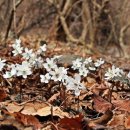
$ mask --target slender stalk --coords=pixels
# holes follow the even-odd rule
[[[59,84],[60,88],[60,95],[61,99],[64,101],[63,105],[65,109],[67,107],[66,102],[66,94],[65,89],[62,83]]]
[[[77,110],[79,112],[80,107],[79,100],[79,95],[78,98]]]
[[[20,97],[19,101],[21,104],[22,100],[22,85],[20,85]]]
[[[51,116],[52,122],[54,122],[53,115],[53,106],[51,104]]]
[[[113,89],[115,85],[115,84],[112,84],[112,88],[108,90],[110,91],[109,97],[109,101],[111,104],[112,96]]]

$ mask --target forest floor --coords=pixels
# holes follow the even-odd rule
[[[124,72],[123,76],[128,74],[130,70],[130,60],[123,58],[115,58],[110,55],[106,55],[102,54],[97,51],[93,53],[86,50],[83,46],[71,44],[65,44],[60,42],[54,41],[48,42],[42,41],[41,44],[47,44],[47,50],[43,56],[41,53],[41,57],[44,59],[44,63],[46,58],[50,58],[54,56],[62,55],[57,62],[58,67],[63,67],[68,68],[67,71],[68,75],[73,77],[78,72],[72,69],[72,62],[78,58],[87,59],[91,57],[94,64],[97,60],[97,59],[102,58],[104,62],[99,68],[81,79],[86,89],[80,91],[80,95],[76,95],[70,90],[66,90],[64,85],[57,82],[50,81],[49,83],[40,83],[40,74],[46,75],[46,71],[40,68],[32,70],[32,74],[24,78],[20,76],[8,78],[4,78],[3,75],[8,69],[8,67],[3,68],[0,73],[0,114],[0,130],[66,130],[130,130],[130,89],[129,78],[122,78],[116,77],[116,79],[106,80],[104,75],[108,70],[110,68],[114,65],[119,69],[116,70],[122,69]],[[0,57],[2,60],[6,59],[6,64],[21,64],[25,59],[19,55],[13,57],[12,50],[13,52],[12,45],[15,41],[9,39],[7,48],[0,47]],[[22,46],[27,47],[36,51],[40,46],[40,39],[24,38],[22,36]]]

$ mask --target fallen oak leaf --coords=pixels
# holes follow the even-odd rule
[[[35,114],[38,110],[46,107],[50,107],[48,103],[43,102],[39,102],[35,101],[34,102],[30,102],[25,104],[23,109],[22,109],[21,113],[27,115],[33,115],[34,112]]]
[[[14,112],[14,116],[16,120],[17,120],[25,126],[33,126],[35,130],[40,130],[42,126],[38,119],[35,117],[31,115],[25,115],[19,112]]]
[[[38,101],[40,102],[36,101],[32,103],[34,103],[34,106],[35,110],[38,110],[45,107],[50,105],[50,104],[46,102],[42,102]]]
[[[92,98],[93,98],[93,102],[94,102],[93,108],[97,111],[101,113],[103,113],[107,112],[107,111],[112,109],[112,104],[101,97],[97,95],[94,94]]]
[[[116,109],[124,111],[130,112],[130,100],[113,100],[112,103]]]
[[[120,125],[124,125],[125,118],[125,114],[122,114],[118,115],[114,115],[111,120],[106,124],[109,126],[116,127]]]
[[[12,113],[21,111],[23,108],[23,106],[19,105],[14,102],[10,103],[6,106],[6,108],[8,111],[8,112]]]
[[[83,123],[84,117],[81,115],[77,116],[79,117],[71,118],[65,117],[59,121],[59,125],[58,126],[59,130],[81,130],[85,129],[90,130],[90,129],[87,125],[83,125]]]
[[[25,104],[23,109],[22,109],[21,113],[27,115],[31,115],[31,114],[36,112],[36,110],[33,103],[28,103],[26,104]]]
[[[8,112],[7,110],[3,109],[1,110],[1,114],[3,118],[3,120],[1,120],[1,118],[0,118],[0,123],[1,125],[12,125],[18,128],[19,130],[23,130],[24,129],[24,126],[19,122],[15,118],[13,113]],[[9,129],[9,130],[12,130],[8,128],[7,130]],[[6,130],[5,128],[4,130]],[[1,130],[1,129],[0,129]],[[3,130],[3,129],[2,130]]]
[[[63,112],[59,107],[55,107],[47,106],[38,110],[37,111],[36,113],[32,113],[32,115],[36,116],[35,115],[43,116],[47,116],[53,114],[53,116],[57,116],[61,118],[65,117],[69,117],[69,114],[67,112]],[[52,114],[52,112],[53,112],[53,113]]]
[[[125,127],[126,129],[130,129],[130,116],[127,116],[125,119]]]
[[[101,84],[95,83],[91,88],[91,90],[94,94],[99,95],[101,93],[103,93],[104,96],[104,91],[108,90],[107,91],[110,89],[102,83]]]
[[[52,108],[50,104],[49,103],[39,102],[30,102],[26,103],[22,105],[14,103],[10,103],[6,106],[7,110],[11,113],[17,112],[21,112],[22,114],[35,116],[36,115],[43,116],[47,116],[52,114],[52,110],[51,110]],[[69,117],[69,114],[67,112],[63,112],[59,107],[53,107],[53,114],[54,116],[58,116],[58,117],[62,118],[66,116],[67,117]]]

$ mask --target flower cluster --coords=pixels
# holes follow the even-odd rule
[[[14,56],[19,55],[21,55],[24,60],[21,64],[12,64],[7,66],[7,70],[3,76],[5,78],[10,78],[14,76],[22,76],[23,78],[27,78],[28,75],[31,75],[33,70],[39,68],[47,70],[45,74],[40,74],[40,78],[42,83],[49,83],[50,79],[51,80],[55,82],[59,82],[66,86],[66,89],[69,90],[73,91],[76,96],[79,96],[82,89],[85,89],[84,85],[81,82],[81,76],[87,76],[90,71],[94,71],[104,63],[105,62],[101,59],[100,59],[95,62],[92,61],[91,57],[88,58],[83,61],[83,59],[77,59],[74,61],[73,62],[72,68],[79,71],[79,74],[75,74],[74,77],[70,76],[67,75],[67,72],[68,68],[60,67],[59,68],[56,62],[56,60],[61,56],[55,56],[52,58],[47,58],[44,60],[41,56],[46,50],[46,44],[43,45],[35,52],[31,49],[21,47],[21,41],[20,39],[16,39],[15,43],[12,46],[13,50],[12,52]],[[0,60],[0,69],[2,70],[5,65],[5,60]]]
[[[43,64],[43,65],[47,72],[45,75],[40,75],[41,78],[41,82],[46,83],[50,82],[48,81],[51,80],[52,80],[56,82],[59,81],[61,82],[64,78],[65,75],[67,75],[67,69],[66,69],[63,67],[58,67],[56,63],[54,58],[46,58],[46,62],[44,63]]]
[[[15,43],[12,46],[13,50],[12,52],[14,56],[21,55],[24,60],[21,64],[15,64],[7,65],[7,68],[8,72],[7,70],[3,76],[5,78],[10,78],[14,76],[22,76],[23,78],[27,78],[27,76],[32,74],[33,72],[32,73],[33,68],[43,68],[43,60],[41,56],[40,58],[40,54],[44,52],[45,50],[46,52],[46,45],[40,46],[39,50],[37,51],[39,52],[33,52],[33,50],[31,49],[21,47],[21,41],[20,39],[16,39]],[[0,70],[2,70],[5,65],[6,65],[5,60],[1,60],[0,58]]]
[[[118,68],[116,68],[113,64],[112,68],[109,68],[107,72],[105,74],[105,79],[108,80],[113,80],[113,79],[118,77],[122,77],[122,76],[124,73],[122,69]]]
[[[33,70],[38,69],[44,69],[46,73],[44,74],[40,74],[40,79],[41,83],[46,83],[46,84],[50,82],[50,80],[56,82],[62,83],[66,88],[67,91],[73,91],[76,96],[79,96],[82,89],[83,91],[85,88],[84,84],[82,82],[82,78],[88,76],[88,74],[93,72],[97,71],[98,68],[106,62],[101,58],[94,61],[93,61],[91,57],[85,59],[79,58],[73,61],[72,62],[72,66],[71,68],[77,72],[74,76],[69,76],[67,70],[70,68],[60,67],[57,64],[57,59],[62,56],[55,56],[51,58],[46,58],[45,60],[43,55],[44,53],[47,49],[46,44],[43,45],[39,47],[40,48],[36,51],[33,51],[33,49],[25,48],[24,49],[21,45],[21,41],[20,39],[16,39],[15,43],[12,46],[13,50],[12,52],[14,56],[20,55],[24,61],[23,60],[21,64],[6,64],[6,60],[2,60],[0,57],[0,71],[3,71],[3,68],[5,73],[3,75],[4,78],[10,78],[20,76],[26,79],[27,77],[28,76],[33,74]],[[108,70],[105,74],[105,79],[109,81],[112,80],[117,79],[120,77],[124,76],[125,74],[122,69],[118,68],[117,68],[113,65],[112,67],[108,69]],[[127,78],[130,78],[130,71],[127,75]]]
[[[17,64],[15,65],[13,64],[7,67],[11,70],[10,71],[6,71],[6,73],[2,76],[5,78],[11,78],[13,76],[22,76],[23,78],[27,78],[27,76],[32,74],[31,68],[30,64],[26,61],[23,61],[22,64]]]
[[[74,78],[67,76],[65,78],[63,83],[66,87],[67,90],[71,90],[75,92],[73,93],[77,96],[79,96],[81,91],[81,90],[85,90],[86,89],[83,83],[81,83],[81,76],[79,74],[76,74],[75,73]]]
[[[117,67],[116,68],[113,64],[111,68],[108,68],[108,71],[106,71],[105,76],[104,74],[106,80],[109,81],[117,82],[118,81],[123,84],[125,84],[129,86],[130,86],[130,72],[127,74],[121,69]]]
[[[72,63],[73,63],[72,68],[72,69],[77,70],[79,71],[79,75],[85,77],[87,76],[90,71],[94,71],[103,64],[104,64],[104,60],[101,59],[101,58],[95,62],[94,63],[91,57],[88,58],[83,61],[83,59],[82,58],[74,60]]]
[[[60,82],[64,85],[65,85],[67,90],[71,90],[75,92],[73,93],[77,96],[81,95],[80,94],[80,92],[82,89],[86,89],[85,88],[81,82],[80,83],[81,78],[80,75],[76,76],[76,74],[74,78],[70,76],[67,75],[67,72],[68,68],[60,67],[57,66],[55,62],[54,58],[49,59],[48,57],[46,60],[46,63],[43,64],[46,69],[48,73],[47,73],[44,75],[40,75],[41,78],[41,82],[46,83],[47,83],[51,80],[55,81],[56,82]]]

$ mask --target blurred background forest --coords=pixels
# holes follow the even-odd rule
[[[51,41],[59,41],[65,44],[69,44],[78,46],[82,46],[86,48],[86,50],[94,51],[98,51],[102,53],[110,54],[114,56],[130,57],[130,0],[0,0],[0,42],[5,44],[7,40],[11,38],[34,36],[39,37],[43,40]]]

